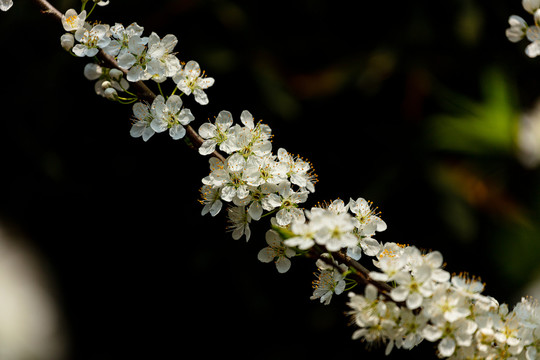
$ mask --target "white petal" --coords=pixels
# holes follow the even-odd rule
[[[119,67],[123,68],[124,69],[129,69],[136,61],[136,57],[130,53],[126,52],[124,53],[117,58]]]
[[[199,148],[198,150],[201,155],[208,155],[214,152],[215,150],[216,142],[213,140],[207,140],[203,142],[203,143]]]
[[[185,128],[181,125],[180,124],[176,124],[169,129],[169,133],[172,139],[177,140],[182,138],[185,136],[186,132]]]
[[[195,61],[191,60],[193,61],[190,61],[185,65],[184,70],[185,76],[186,76],[192,79],[197,78],[200,74],[200,68],[199,64]]]
[[[266,247],[262,249],[259,252],[257,257],[259,261],[266,263],[268,263],[274,260],[276,254],[274,250],[270,247]]]
[[[233,123],[233,121],[232,114],[228,111],[223,110],[222,112],[221,110],[216,119],[215,123],[217,127],[218,127],[223,131],[224,131],[230,127]]]
[[[393,300],[399,302],[401,302],[405,300],[409,294],[409,290],[404,286],[398,286],[398,287],[391,290],[390,295]]]
[[[540,0],[522,0],[522,5],[526,11],[532,14],[539,8],[540,8]]]
[[[432,325],[427,325],[422,331],[422,336],[429,341],[433,342],[439,340],[443,334],[441,330],[437,327]]]
[[[210,123],[204,123],[199,127],[198,132],[200,136],[204,139],[210,139],[216,136],[216,126]]]
[[[77,44],[72,48],[73,53],[79,57],[84,57],[86,52],[87,47],[81,44]]]
[[[151,127],[147,126],[144,131],[143,130],[142,137],[143,141],[147,141],[149,138],[153,136],[155,132]]]
[[[134,124],[133,124],[130,130],[130,135],[135,138],[140,137],[147,126],[143,126],[145,125],[138,122]]]
[[[198,78],[197,84],[200,89],[206,89],[214,84],[215,80],[212,78],[200,78],[199,80]]]
[[[278,225],[283,226],[284,226],[288,225],[291,221],[292,216],[291,216],[290,212],[285,209],[282,209],[277,213],[276,218]]]
[[[182,109],[182,110],[178,115],[178,121],[183,125],[187,125],[195,119],[195,118],[189,109]]]
[[[158,133],[164,132],[168,128],[168,124],[164,121],[154,118],[150,124],[150,125],[153,130]]]
[[[416,309],[421,306],[423,301],[423,296],[419,293],[416,292],[409,294],[408,298],[407,296],[406,304],[409,309],[412,310]]]
[[[250,129],[253,129],[254,127],[253,117],[249,111],[245,110],[241,113],[241,121],[244,125]]]
[[[179,95],[172,95],[167,99],[166,104],[170,111],[171,112],[175,114],[180,112],[182,108],[183,102]]]
[[[178,42],[178,40],[176,36],[171,34],[167,34],[166,36],[162,38],[160,44],[165,47],[165,48],[169,53],[172,52],[172,51]]]
[[[196,102],[202,105],[207,105],[209,102],[208,96],[206,94],[203,90],[198,89],[194,89],[193,93]]]
[[[362,249],[358,246],[353,246],[355,247],[348,247],[347,250],[347,255],[355,260],[359,260],[361,257],[362,253]]]
[[[456,345],[455,341],[452,338],[448,337],[443,338],[438,345],[438,349],[440,353],[443,357],[450,357],[454,352]]]
[[[290,268],[291,266],[291,262],[288,258],[284,257],[280,257],[277,261],[276,263],[276,267],[279,273],[283,273],[287,272]]]
[[[216,200],[212,205],[212,206],[210,209],[210,215],[214,217],[215,216],[219,213],[222,207],[222,203],[220,200]]]
[[[370,278],[371,278],[376,281],[387,281],[389,280],[389,276],[388,275],[384,273],[374,272],[370,272],[369,274]]]
[[[540,41],[534,41],[527,46],[525,50],[526,55],[532,58],[533,58],[540,55]]]
[[[260,203],[258,202],[254,202],[249,206],[248,211],[249,214],[254,220],[259,221],[263,213],[263,209]]]
[[[138,102],[134,104],[132,109],[134,114],[137,119],[142,120],[146,120],[144,119],[150,115],[150,114],[148,106],[147,106],[141,102]]]
[[[512,27],[518,27],[523,29],[527,27],[528,26],[526,22],[522,17],[515,15],[511,15],[508,20],[509,25]]]

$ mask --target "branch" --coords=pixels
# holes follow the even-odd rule
[[[156,96],[152,90],[142,81],[130,83],[132,89],[139,99],[152,103]],[[42,13],[52,16],[56,21],[61,22],[62,20],[63,14],[46,0],[33,0],[34,3],[40,8]],[[127,70],[120,67],[114,57],[107,54],[102,50],[100,50],[97,55],[98,58],[106,67],[118,69],[127,75]],[[186,125],[186,134],[189,139],[192,146],[196,151],[201,146],[204,141],[190,125]],[[223,162],[226,163],[226,158],[217,151],[215,151],[209,155],[219,159]]]

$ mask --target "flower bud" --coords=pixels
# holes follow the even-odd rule
[[[65,33],[65,34],[61,36],[60,41],[61,41],[61,45],[66,51],[70,51],[73,48],[75,39],[74,38],[73,34],[69,33]]]
[[[89,80],[96,80],[101,77],[101,76],[103,72],[102,67],[97,64],[93,63],[89,63],[85,66],[84,71],[84,76]]]
[[[110,76],[113,80],[120,81],[123,75],[123,72],[118,69],[111,69],[109,73]]]
[[[110,81],[104,80],[106,81],[103,81],[101,85],[104,90],[111,88],[112,88],[112,83]]]
[[[105,89],[104,94],[105,98],[109,99],[110,100],[117,100],[118,95],[116,90],[114,88],[110,87],[109,87]]]

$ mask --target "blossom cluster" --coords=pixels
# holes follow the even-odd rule
[[[377,209],[372,208],[372,204],[363,198],[358,198],[357,200],[351,199],[346,206],[342,199],[333,200],[328,207],[317,206],[305,211],[305,218],[299,218],[291,224],[289,229],[291,233],[285,241],[286,246],[297,247],[302,250],[306,250],[317,244],[325,247],[327,251],[334,252],[343,249],[347,249],[347,255],[356,260],[361,257],[362,251],[371,256],[379,252],[381,244],[373,238],[376,232],[384,231],[388,225],[378,216]]]
[[[523,298],[511,312],[506,304],[500,304],[493,298],[482,294],[485,284],[465,274],[452,276],[442,268],[443,262],[442,255],[437,251],[423,253],[414,246],[406,246],[387,242],[373,261],[378,271],[372,271],[369,275],[373,280],[392,284],[390,292],[381,292],[372,284],[366,286],[363,294],[349,293],[350,314],[358,328],[352,336],[356,339],[362,339],[368,342],[386,342],[386,354],[394,348],[411,349],[425,340],[437,343],[438,354],[440,358],[461,359],[535,359],[540,345],[540,309],[537,302],[529,298]]]
[[[521,17],[516,15],[511,15],[508,20],[510,27],[506,29],[506,36],[510,41],[515,43],[520,41],[526,37],[530,42],[525,49],[525,53],[530,57],[533,58],[540,55],[540,0],[522,0],[522,5],[527,12],[533,15],[534,21],[534,25],[528,25],[527,21]]]
[[[214,84],[214,79],[205,75],[196,61],[191,60],[183,64],[173,51],[178,42],[176,36],[169,34],[161,38],[154,31],[148,36],[143,36],[144,28],[135,22],[126,27],[119,23],[112,26],[99,23],[93,25],[88,22],[86,9],[79,12],[69,8],[62,17],[62,24],[66,33],[61,36],[61,46],[79,57],[94,57],[101,51],[114,58],[120,69],[110,69],[95,63],[88,64],[85,68],[85,76],[91,80],[97,80],[95,87],[96,93],[109,99],[131,103],[139,100],[135,94],[129,92],[129,83],[134,82],[152,80],[159,84],[170,78],[175,84],[175,88],[170,96],[159,95],[149,104],[139,101],[133,107],[133,125],[130,132],[133,137],[142,137],[145,142],[155,133],[167,131],[173,139],[182,139],[186,133],[185,126],[195,119],[189,109],[183,107],[183,102],[180,96],[193,94],[194,100],[201,105],[209,104],[209,100],[205,90]],[[131,98],[123,98],[119,96],[119,91],[132,96]],[[178,89],[182,93],[179,95],[174,94]]]
[[[214,216],[220,212],[224,202],[229,204],[227,211],[233,238],[238,239],[244,236],[249,240],[251,233],[249,225],[252,220],[260,220],[264,212],[275,214],[275,222],[280,226],[288,226],[294,219],[303,218],[304,214],[298,206],[306,201],[309,193],[315,191],[316,178],[310,163],[291,154],[281,147],[276,154],[272,153],[271,130],[269,126],[260,122],[255,123],[253,116],[247,109],[241,113],[240,120],[242,125],[233,123],[232,113],[224,110],[220,112],[213,123],[209,122],[199,126],[199,134],[204,141],[199,149],[200,154],[207,155],[218,149],[228,156],[223,160],[217,157],[210,157],[210,174],[202,179],[201,202],[203,206],[202,215],[209,213]]]

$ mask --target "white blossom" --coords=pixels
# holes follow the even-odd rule
[[[286,166],[287,176],[289,176],[292,183],[308,190],[311,192],[315,191],[314,185],[316,182],[316,175],[314,175],[312,171],[312,167],[310,163],[298,157],[294,157],[290,154],[284,149],[280,148],[277,153],[279,161]]]
[[[287,181],[278,184],[278,194],[269,194],[269,202],[272,206],[280,208],[276,215],[277,223],[281,226],[285,226],[289,224],[294,220],[303,219],[304,215],[303,211],[298,208],[298,204],[305,202],[307,199],[307,192],[299,190],[295,191],[291,188],[291,184]]]
[[[433,292],[433,284],[424,277],[413,277],[409,272],[402,271],[395,275],[394,279],[398,285],[397,287],[391,290],[390,295],[393,300],[397,302],[405,302],[407,307],[412,310],[416,309],[422,305],[424,298],[430,296]]]
[[[73,32],[78,30],[84,27],[87,14],[85,10],[84,10],[77,14],[76,10],[72,9],[68,9],[64,15],[63,13],[61,20],[64,30],[68,32]]]
[[[147,58],[147,50],[146,45],[149,39],[145,38],[142,38],[138,35],[134,35],[129,37],[127,49],[117,57],[119,67],[128,70],[127,76],[127,80],[133,82],[141,80],[148,80],[152,77],[146,70],[146,65],[151,60]]]
[[[477,328],[477,325],[474,321],[466,319],[460,319],[454,322],[449,322],[440,316],[431,319],[432,324],[426,326],[423,330],[423,335],[425,339],[432,342],[439,341],[438,346],[437,347],[441,356],[446,357],[450,357],[455,351],[457,346],[462,346],[466,347],[471,345],[473,339],[473,335]]]
[[[86,56],[91,57],[95,56],[99,52],[100,48],[104,48],[110,43],[110,39],[107,35],[108,29],[108,25],[97,25],[89,29],[82,27],[76,30],[75,34],[75,38],[79,43],[74,46],[72,50],[74,54],[80,57]]]
[[[431,298],[426,308],[430,316],[431,317],[442,316],[447,322],[453,322],[465,318],[471,314],[470,305],[466,298],[457,292],[453,291],[446,286],[443,285],[438,287]]]
[[[528,27],[526,21],[522,18],[516,15],[511,15],[508,20],[510,27],[506,29],[506,35],[509,40],[514,43],[518,42],[524,38]]]
[[[151,122],[155,119],[148,105],[141,102],[138,102],[133,105],[133,113],[134,115],[133,124],[130,131],[130,135],[135,138],[140,137],[145,141],[154,135],[155,131],[151,126]]]
[[[152,104],[152,111],[154,118],[151,123],[151,127],[155,132],[160,133],[169,129],[169,135],[175,140],[183,138],[186,132],[184,126],[189,124],[194,118],[189,109],[182,108],[183,104],[181,98],[177,95],[172,95],[166,101],[162,95],[158,95],[154,100]]]
[[[181,69],[180,61],[172,52],[178,41],[175,35],[169,34],[161,39],[159,37],[156,33],[151,33],[148,39],[147,52],[148,61],[146,70],[155,82],[161,82],[174,75]]]
[[[203,144],[199,148],[198,152],[202,155],[208,155],[215,151],[216,146],[218,146],[220,150],[228,154],[230,154],[237,150],[231,140],[230,132],[233,122],[232,114],[230,112],[223,110],[217,116],[214,124],[210,123],[210,122],[202,124],[199,128],[198,133],[204,140]]]
[[[202,198],[201,202],[204,206],[201,212],[202,215],[209,213],[213,216],[216,216],[220,211],[222,207],[221,196],[220,191],[222,190],[218,187],[214,187],[209,185],[203,185],[200,192],[201,192]]]
[[[314,237],[315,235],[315,229],[308,223],[306,223],[304,218],[304,221],[294,221],[290,226],[290,231],[295,235],[285,240],[285,245],[293,247],[297,247],[301,250],[306,250],[312,247],[315,243]]]
[[[249,201],[248,212],[253,220],[260,220],[263,214],[264,210],[269,211],[273,210],[274,207],[269,199],[269,195],[278,191],[276,186],[272,184],[263,184],[257,187],[253,186],[248,186],[249,192]]]
[[[276,161],[275,156],[271,154],[259,157],[255,156],[249,157],[246,163],[245,176],[247,183],[253,186],[259,186],[267,184],[277,185],[288,181],[288,177],[286,175],[285,166],[280,162]]]
[[[342,293],[345,289],[346,285],[342,272],[347,271],[347,266],[343,264],[337,264],[333,265],[327,264],[323,259],[318,259],[316,262],[319,272],[315,274],[317,278],[313,283],[314,291],[310,299],[314,300],[319,298],[320,302],[326,305],[330,304],[332,296],[334,293],[338,295]]]
[[[122,55],[128,51],[129,47],[129,39],[133,36],[137,36],[141,37],[143,33],[144,28],[136,23],[132,23],[126,29],[121,23],[116,23],[115,25],[110,27],[111,40],[110,44],[103,49],[106,53],[112,56],[118,56]],[[142,37],[141,40],[144,45],[148,42],[148,37]]]
[[[229,225],[228,229],[232,232],[233,239],[237,240],[244,236],[246,237],[246,241],[250,240],[251,232],[249,225],[251,221],[251,218],[244,206],[230,206],[227,210]]]
[[[209,103],[208,97],[204,91],[205,90],[214,84],[215,80],[210,77],[206,77],[201,71],[199,64],[194,60],[188,62],[185,66],[177,71],[173,76],[173,80],[177,85],[178,89],[187,95],[193,94],[196,102],[202,105],[205,105]]]
[[[294,256],[297,253],[292,249],[284,245],[283,241],[280,237],[278,233],[272,230],[268,230],[265,236],[266,242],[268,246],[260,250],[258,254],[258,259],[262,262],[268,263],[274,261],[278,272],[283,273],[287,272],[291,268],[291,263],[290,258]]]
[[[380,232],[386,230],[387,226],[386,224],[378,215],[377,209],[372,209],[372,203],[367,201],[363,198],[358,198],[356,201],[351,198],[349,202],[349,208],[351,212],[355,214],[355,217],[357,221],[357,226],[362,236],[369,236],[373,235],[376,231]]]

